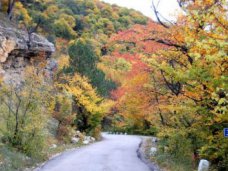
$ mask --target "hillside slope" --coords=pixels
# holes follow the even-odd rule
[[[75,66],[74,61],[75,57],[70,55],[70,66],[63,71],[71,75],[75,70],[81,74],[89,78],[92,84],[102,96],[108,96],[110,91],[116,87],[114,82],[105,78],[105,74],[100,70],[96,66],[102,55],[106,54],[107,52],[105,45],[112,34],[122,30],[129,28],[135,24],[146,24],[149,19],[140,13],[129,9],[107,4],[98,0],[55,0],[44,1],[40,0],[36,1],[22,1],[23,5],[17,5],[18,11],[17,17],[15,19],[24,25],[34,25],[39,24],[39,28],[38,31],[47,37],[49,41],[53,42],[57,48],[56,58],[62,60],[62,57],[68,56],[68,47],[74,45],[78,49],[86,49],[86,45],[91,51],[90,55],[81,51],[78,57],[79,62],[87,57],[86,65],[85,63],[78,64],[81,66]],[[92,66],[89,72],[81,72],[78,68],[87,68]],[[77,53],[73,51],[72,54]],[[81,42],[78,42],[79,38]],[[84,46],[82,42],[85,42]]]

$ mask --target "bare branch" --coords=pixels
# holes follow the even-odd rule
[[[161,107],[158,107],[159,115],[161,120],[161,124],[163,125],[167,125],[166,124],[163,114],[162,116],[162,112],[160,108]],[[155,98],[158,105],[160,104],[159,99],[159,97],[157,93],[155,93]],[[157,91],[156,84],[156,80],[154,76],[152,77],[153,79],[154,87],[155,91]]]
[[[22,122],[22,126],[23,126],[25,122],[25,118],[27,113],[29,110],[31,103],[31,101],[33,90],[31,87],[29,94],[29,98],[28,96],[29,101],[26,106],[25,110],[23,114]]]
[[[168,28],[170,27],[168,26],[163,22],[162,21],[159,16],[159,13],[156,7],[155,6],[154,1],[152,1],[152,7],[157,20],[163,27]],[[159,0],[158,5],[160,2]]]
[[[164,74],[164,71],[163,70],[159,70],[161,71],[161,74],[167,86],[171,91],[173,93],[177,96],[181,93],[182,86],[180,82],[175,82],[173,81],[169,82],[166,78]]]

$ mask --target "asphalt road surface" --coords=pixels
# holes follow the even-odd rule
[[[36,169],[36,171],[150,171],[149,167],[140,160],[137,156],[137,150],[141,141],[140,137],[136,136],[122,135],[113,135],[103,134],[104,139],[101,141],[85,147],[71,151],[63,153],[63,154],[49,161],[39,169]]]

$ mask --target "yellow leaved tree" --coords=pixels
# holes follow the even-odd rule
[[[101,126],[101,122],[103,118],[108,111],[108,109],[112,106],[112,102],[107,100],[105,100],[98,95],[96,91],[89,82],[87,78],[79,75],[77,73],[72,76],[65,76],[60,78],[59,83],[57,86],[62,89],[62,91],[66,93],[71,96],[72,100],[72,112],[75,113],[76,117],[74,121],[74,123],[76,127],[79,131],[83,132],[95,137],[95,138],[99,138],[100,136]]]

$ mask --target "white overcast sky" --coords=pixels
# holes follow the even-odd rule
[[[136,10],[153,19],[155,19],[153,11],[151,7],[152,5],[152,0],[102,0],[102,1],[113,4],[117,4],[117,5],[129,8],[132,8]],[[177,0],[160,0],[160,2],[158,8],[160,13],[166,18],[170,20],[175,20],[175,19],[177,15],[180,11],[179,7],[177,3]],[[154,0],[155,4],[156,5],[158,1],[159,0]]]

